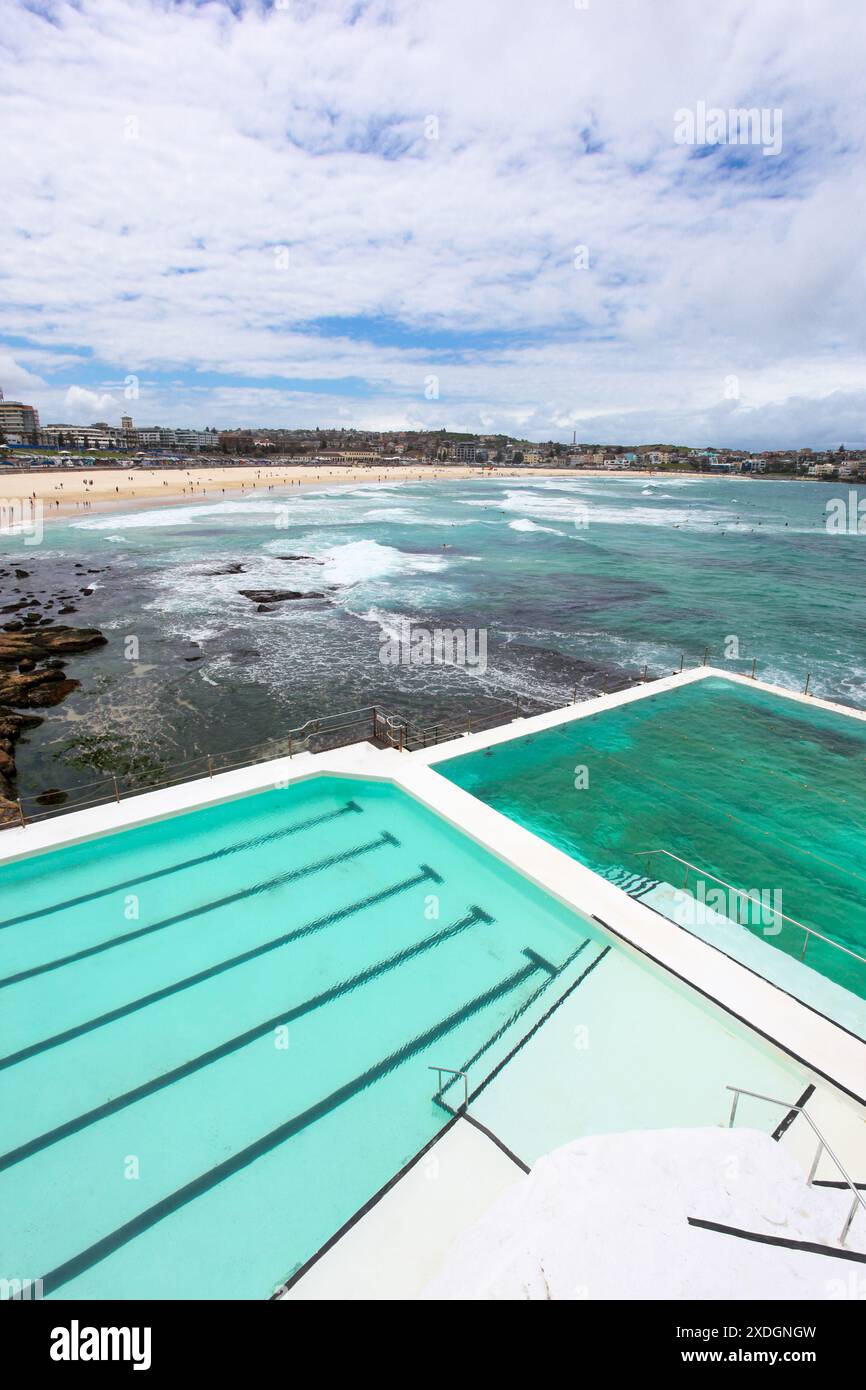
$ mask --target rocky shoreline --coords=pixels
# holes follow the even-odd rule
[[[16,775],[15,747],[22,734],[43,722],[38,715],[22,712],[58,706],[81,682],[68,676],[66,670],[69,658],[106,644],[106,637],[97,628],[79,628],[58,624],[43,611],[59,602],[58,614],[74,612],[73,594],[65,591],[45,602],[30,593],[0,607],[0,615],[7,616],[7,621],[0,626],[0,827],[17,822],[20,816],[14,786]],[[20,568],[0,572],[0,579],[16,579],[16,593],[21,593],[21,582],[31,577],[28,571]],[[90,590],[87,585],[78,592],[85,595]]]

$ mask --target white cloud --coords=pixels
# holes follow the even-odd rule
[[[64,413],[59,423],[82,424],[110,418],[114,420],[118,413],[118,407],[113,397],[106,393],[102,394],[73,385],[65,394],[63,407]]]
[[[727,0],[697,9],[692,0],[594,0],[582,11],[566,0],[442,0],[430,7],[411,0],[296,0],[284,11],[251,3],[236,17],[224,3],[166,5],[153,0],[42,0],[52,23],[18,0],[6,1],[0,106],[8,174],[0,254],[8,267],[0,332],[34,344],[47,385],[32,398],[52,419],[65,398],[51,364],[67,347],[103,366],[106,380],[171,374],[186,384],[143,386],[136,418],[208,424],[358,420],[522,428],[541,438],[590,420],[598,430],[640,425],[651,438],[685,438],[693,429],[754,429],[763,412],[787,442],[823,442],[830,392],[865,393],[864,334],[862,30],[858,0],[829,0],[818,15],[806,0],[767,0],[758,8]],[[778,161],[751,150],[738,170],[718,151],[703,160],[673,142],[673,113],[698,102],[783,108],[785,145]],[[117,419],[122,400],[79,371],[78,382],[102,403],[93,412]],[[743,410],[732,414],[720,396],[729,374],[741,378]],[[328,318],[371,320],[334,337],[309,325]],[[334,382],[334,392],[280,389],[277,382]],[[424,378],[432,370],[442,378],[439,402],[424,400]],[[346,377],[372,383],[361,399],[336,389]],[[574,269],[574,247],[589,247],[590,269]],[[442,333],[463,352],[441,350]]]

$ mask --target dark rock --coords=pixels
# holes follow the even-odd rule
[[[19,579],[30,577],[30,572],[22,569],[16,569],[14,573],[16,578]]]
[[[325,596],[320,592],[301,591],[272,589],[263,589],[261,590],[242,590],[238,592],[258,604],[270,604],[303,599],[320,599]]]
[[[76,680],[66,679],[62,672],[45,670],[24,674],[12,674],[0,675],[0,702],[19,708],[45,708],[59,704],[74,690],[81,684]]]
[[[272,557],[281,561],[307,561],[322,565],[326,562],[325,561],[312,556],[299,554],[290,554],[286,555],[279,555]]]
[[[0,708],[0,827],[19,820],[18,809],[15,802],[12,784],[16,775],[14,747],[23,730],[37,726],[43,722],[39,717],[19,714],[7,708]]]
[[[215,577],[246,573],[249,567],[239,562],[233,562],[222,568],[211,571],[202,572],[209,577]]]
[[[28,673],[34,670],[36,666],[35,660],[27,658],[19,662],[17,669],[19,673],[24,674]]]
[[[58,789],[47,789],[38,795],[35,799],[38,804],[47,806],[63,804],[68,798],[68,792]]]
[[[0,669],[16,667],[22,659],[43,660],[50,656],[83,652],[106,644],[107,639],[98,629],[76,628],[58,625],[43,627],[36,631],[30,630],[0,631]]]

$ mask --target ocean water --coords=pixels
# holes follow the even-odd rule
[[[847,486],[743,479],[553,477],[286,488],[158,508],[76,516],[47,523],[42,545],[26,546],[22,537],[2,536],[4,556],[29,571],[28,579],[1,581],[4,605],[30,592],[42,598],[75,585],[77,614],[58,620],[101,627],[109,646],[69,663],[83,688],[52,712],[18,749],[20,789],[25,798],[49,786],[74,787],[115,769],[133,776],[164,768],[177,759],[230,750],[278,735],[308,717],[374,703],[424,721],[561,703],[642,671],[660,675],[699,661],[708,647],[712,663],[759,676],[800,689],[810,672],[813,692],[858,705],[866,700],[866,536],[830,534],[825,524],[827,502],[852,491]],[[383,644],[404,619],[430,627],[481,629],[486,637],[486,663],[482,666],[382,664]],[[285,604],[266,614],[238,591],[270,588],[316,591],[323,597]],[[243,573],[218,572],[242,564]]]
[[[720,881],[751,895],[757,908],[724,894],[718,911],[740,924],[733,932],[721,933],[716,944],[866,1038],[866,909],[866,882],[862,860],[866,797],[862,769],[866,753],[866,723],[730,681],[710,678],[436,764],[436,771],[613,881],[643,893],[651,881],[712,895]],[[808,976],[816,972],[858,999],[838,998]],[[798,966],[793,970],[777,958],[780,951]],[[808,937],[798,923],[822,935]]]

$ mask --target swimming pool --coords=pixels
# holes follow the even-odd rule
[[[502,1106],[502,1083],[523,1043],[591,982],[596,1009],[624,990],[637,1017],[663,1016],[670,997],[664,981],[632,966],[625,977],[607,938],[392,785],[357,779],[319,776],[0,866],[0,1207],[3,1211],[0,1276],[42,1281],[45,1297],[265,1298],[309,1258],[448,1122],[448,1112],[435,1098],[431,1066],[458,1067]],[[659,1027],[652,1053],[664,1121],[685,1124],[724,1118],[723,1079],[796,1098],[803,1077],[747,1034],[725,1028],[693,998],[681,998],[674,1031]],[[594,1126],[620,1128],[657,1121],[659,1110],[632,1107],[633,1094],[611,1083],[632,1064],[639,1039],[624,1026],[584,1063],[598,1071],[593,1104],[567,1123]],[[525,1125],[509,1107],[524,1151],[542,1151],[545,1135],[531,1115]]]
[[[856,956],[866,956],[866,882],[862,854],[866,812],[866,726],[864,722],[720,678],[709,677],[434,764],[436,771],[671,917],[704,885],[708,901],[721,901],[723,911],[683,923],[861,1036],[866,1032],[866,964]],[[758,896],[763,911],[736,913],[743,903],[721,885]],[[831,939],[808,936],[798,922]]]

